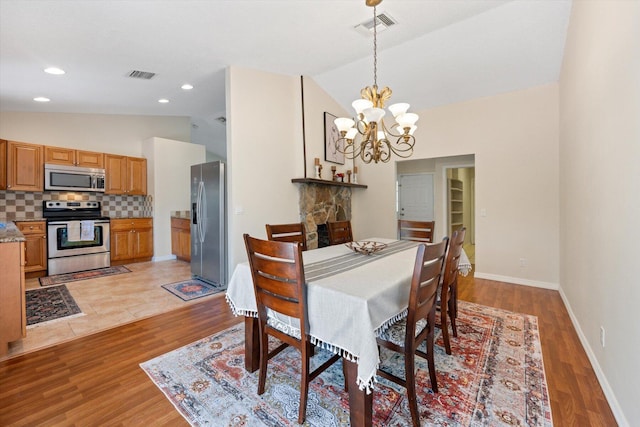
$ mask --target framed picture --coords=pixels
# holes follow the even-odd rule
[[[337,117],[327,112],[324,112],[325,152],[325,160],[328,162],[344,165],[345,161],[344,153],[342,153],[337,149],[336,144],[340,137],[339,132],[334,122]],[[340,148],[342,148],[344,141],[340,141]]]

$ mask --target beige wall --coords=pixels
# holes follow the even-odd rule
[[[190,117],[161,116],[108,115],[102,114],[35,113],[15,112],[0,112],[0,138],[46,145],[65,147],[132,156],[141,156],[143,140],[153,137],[160,137],[190,142]]]
[[[640,288],[637,274],[640,204],[640,1],[580,1],[573,4],[560,82],[560,149],[561,291],[571,316],[620,425],[637,425],[640,419],[640,308]],[[600,326],[605,327],[605,348],[600,345]]]
[[[142,150],[143,157],[147,158],[148,192],[152,202],[154,217],[154,261],[176,258],[171,254],[171,240],[170,215],[172,211],[185,211],[190,210],[190,171],[191,165],[204,163],[206,158],[206,151],[204,146],[185,142],[153,137],[143,141]]]
[[[552,84],[525,90],[466,102],[419,112],[420,116],[416,133],[417,142],[412,160],[468,155],[475,155],[476,213],[475,229],[476,247],[476,275],[480,277],[542,287],[558,288],[559,284],[558,103],[558,85]],[[356,239],[369,236],[395,237],[395,164],[390,164],[364,165],[359,182],[369,185],[369,189],[354,193],[354,216],[357,227],[354,231]],[[444,208],[436,207],[437,236],[444,235]],[[441,172],[436,172],[436,187],[443,185]],[[458,159],[453,159],[449,166],[461,166]],[[520,267],[520,258],[525,258],[527,267]],[[482,208],[487,212],[485,217],[478,216]]]
[[[300,77],[286,76],[237,67],[230,67],[227,71],[227,137],[229,213],[229,274],[232,274],[237,263],[247,259],[242,235],[246,233],[266,239],[265,223],[300,222],[298,185],[292,183],[291,179],[304,177],[304,156],[302,132],[302,110]],[[309,78],[304,79],[304,92],[307,164],[309,177],[313,176],[313,160],[316,156],[324,160],[323,112],[341,111],[334,100],[325,93]],[[325,163],[325,171],[330,168]]]

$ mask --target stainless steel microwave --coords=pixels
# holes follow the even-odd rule
[[[71,191],[82,192],[105,192],[105,169],[90,168],[52,164],[45,164],[44,169],[45,175],[45,190]]]

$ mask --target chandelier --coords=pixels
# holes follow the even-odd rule
[[[365,0],[367,6],[372,6],[374,19],[373,31],[374,84],[361,90],[361,99],[354,101],[352,105],[356,113],[356,121],[349,118],[336,118],[334,122],[341,136],[336,142],[336,149],[350,159],[361,158],[363,162],[367,164],[371,162],[388,162],[393,154],[405,159],[411,156],[415,142],[414,132],[418,118],[417,114],[407,112],[410,104],[404,103],[396,103],[388,107],[389,112],[393,115],[395,122],[391,129],[386,126],[383,118],[386,113],[384,109],[385,102],[391,98],[392,90],[386,86],[378,92],[377,79],[377,20],[376,7],[383,0]]]

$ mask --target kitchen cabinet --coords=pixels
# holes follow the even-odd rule
[[[111,264],[116,265],[131,262],[136,262],[149,261],[153,255],[153,220],[150,218],[119,218],[110,220],[110,236]]]
[[[6,189],[16,191],[25,191],[42,192],[44,189],[43,170],[44,166],[44,147],[39,145],[13,141],[7,141],[6,160]]]
[[[106,173],[105,194],[112,194],[141,195],[146,195],[147,189],[147,162],[145,158],[130,157],[119,155],[109,154],[105,154],[105,169]]]
[[[0,140],[0,190],[6,190],[7,180],[7,140]]]
[[[59,147],[45,146],[45,163],[50,164],[56,164],[104,169],[104,153],[72,149]]]
[[[24,262],[24,242],[10,242],[0,243],[0,356],[6,355],[8,351],[8,343],[26,337],[26,312],[25,289]]]
[[[28,278],[42,276],[46,275],[47,269],[47,230],[45,221],[16,221],[15,224],[25,238],[25,273]]]
[[[177,218],[173,217],[171,220],[171,238],[172,254],[176,255],[177,258],[184,261],[190,262],[191,237],[190,232],[191,223],[189,219],[185,218]]]

